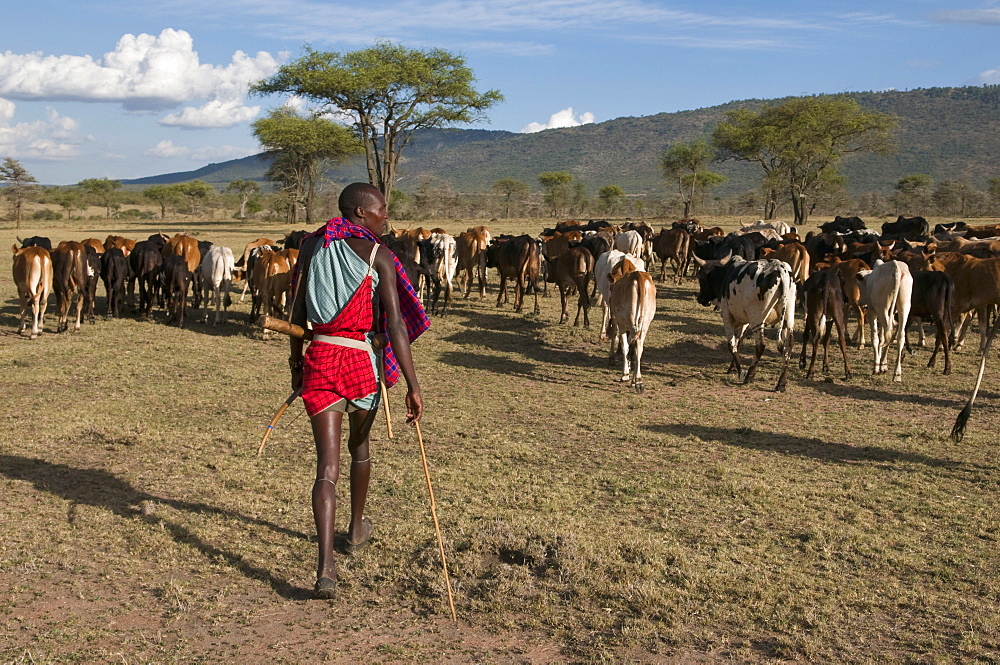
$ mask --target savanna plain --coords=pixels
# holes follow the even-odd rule
[[[459,298],[413,347],[426,405],[422,427],[459,621],[451,621],[416,435],[403,421],[402,389],[391,390],[395,437],[390,441],[380,420],[373,431],[373,477],[367,510],[376,528],[372,545],[353,556],[338,554],[339,586],[335,601],[310,600],[316,561],[310,498],[315,463],[308,421],[299,402],[283,416],[260,458],[255,455],[266,424],[290,391],[285,337],[264,334],[248,322],[249,301],[232,306],[229,324],[209,325],[191,315],[184,329],[134,317],[85,323],[81,332],[55,333],[54,295],[41,338],[19,337],[17,296],[9,264],[0,273],[0,497],[0,662],[493,663],[741,662],[1000,663],[999,361],[994,351],[965,440],[955,444],[947,435],[979,372],[975,342],[956,354],[952,376],[926,367],[929,348],[904,358],[902,383],[871,375],[871,350],[848,347],[855,378],[845,382],[839,352],[833,344],[830,374],[808,379],[794,362],[786,393],[771,392],[779,370],[772,333],[755,384],[740,386],[729,373],[719,314],[695,303],[696,282],[658,283],[657,310],[642,358],[646,392],[635,394],[608,363],[608,345],[598,342],[599,308],[591,309],[591,329],[558,324],[560,299],[552,286],[537,315],[495,307],[498,280],[492,271],[486,300]],[[260,222],[128,222],[92,220],[0,231],[4,248],[30,234],[60,240],[186,232],[235,249],[260,236],[279,238],[292,228]],[[546,220],[490,221],[492,233],[539,233]],[[479,221],[422,221],[456,234]],[[347,529],[347,479],[342,480],[338,531]],[[706,220],[733,229],[736,220]],[[103,285],[96,306],[104,314]]]

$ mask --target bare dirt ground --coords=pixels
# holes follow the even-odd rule
[[[771,340],[756,385],[738,386],[727,373],[718,314],[693,302],[694,283],[658,285],[658,311],[643,360],[647,390],[639,396],[620,382],[595,331],[558,324],[558,296],[543,297],[541,316],[495,308],[495,276],[486,301],[460,299],[414,347],[428,409],[423,426],[459,620],[451,622],[415,436],[402,423],[402,391],[394,389],[396,439],[373,434],[374,472],[368,510],[377,528],[373,545],[353,557],[341,555],[337,599],[311,601],[315,556],[309,496],[314,461],[308,424],[298,404],[287,412],[260,459],[255,454],[264,426],[288,393],[285,339],[263,336],[244,321],[249,303],[235,306],[236,318],[222,327],[193,322],[183,330],[157,322],[100,319],[77,334],[48,332],[34,342],[16,335],[17,299],[9,272],[0,273],[0,497],[0,663],[361,662],[389,663],[734,662],[997,662],[1000,657],[1000,516],[997,441],[1000,402],[992,364],[966,439],[957,445],[946,436],[979,368],[971,349],[957,355],[951,378],[926,368],[927,349],[905,360],[902,384],[870,375],[870,350],[849,349],[856,377],[846,382],[836,353],[829,376],[808,380],[795,366],[787,394],[771,392],[778,370]],[[204,225],[201,236],[235,247],[273,229]],[[30,229],[56,238],[97,236],[113,229]]]

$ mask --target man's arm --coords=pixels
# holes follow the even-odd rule
[[[396,286],[397,278],[391,251],[380,245],[375,260],[375,267],[379,275],[378,291],[382,307],[387,319],[386,331],[401,372],[407,384],[407,422],[420,420],[423,409],[422,396],[413,363],[409,339],[405,323],[402,318]]]

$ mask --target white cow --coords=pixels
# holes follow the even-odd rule
[[[632,230],[627,230],[616,235],[614,239],[614,249],[637,257],[643,256],[644,250],[642,237],[638,231]]]
[[[433,313],[437,313],[437,305],[441,290],[444,289],[444,302],[439,313],[444,314],[452,299],[452,282],[456,274],[458,262],[457,251],[457,243],[454,237],[446,233],[432,233],[429,239],[421,243],[427,254],[423,260],[429,264],[430,281],[433,286],[430,309]]]
[[[203,301],[205,310],[204,321],[208,321],[208,306],[210,293],[214,294],[215,308],[214,324],[218,324],[220,319],[220,309],[223,309],[221,317],[223,322],[227,321],[228,308],[231,304],[230,289],[234,268],[234,256],[232,251],[229,247],[213,245],[202,260],[200,267],[202,278]]]
[[[649,273],[642,271],[632,271],[618,278],[611,286],[610,305],[612,320],[615,331],[612,336],[609,362],[613,362],[617,345],[620,341],[623,363],[623,372],[620,380],[629,382],[638,394],[644,390],[640,367],[645,338],[655,313],[656,305],[656,287]],[[633,364],[630,369],[630,349],[634,352]]]
[[[874,351],[874,365],[873,374],[885,373],[888,369],[887,358],[888,349],[892,339],[893,326],[896,326],[895,335],[898,348],[893,381],[901,382],[901,362],[905,339],[905,326],[911,306],[913,280],[908,267],[905,263],[898,261],[883,262],[876,259],[872,270],[860,270],[856,277],[860,284],[860,302],[869,308],[868,317],[870,322],[872,343]]]
[[[610,275],[623,259],[628,258],[636,270],[645,271],[645,264],[641,259],[631,254],[622,252],[617,249],[613,249],[600,255],[596,261],[594,270],[595,282],[598,293],[598,298],[603,308],[603,317],[599,340],[603,342],[607,340],[608,328],[611,319],[610,304],[610,298],[612,281],[609,279]]]

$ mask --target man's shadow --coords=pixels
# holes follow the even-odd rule
[[[239,554],[225,550],[204,540],[182,524],[144,513],[140,505],[146,500],[170,506],[184,512],[213,515],[255,526],[261,526],[294,538],[310,539],[308,535],[269,522],[206,504],[161,497],[139,491],[115,475],[100,469],[79,469],[38,459],[0,454],[0,473],[10,479],[30,482],[40,491],[55,494],[75,504],[83,504],[108,509],[120,517],[133,519],[137,518],[150,525],[164,528],[177,541],[194,547],[210,560],[222,560],[247,577],[267,582],[281,597],[292,600],[302,600],[310,597],[310,590],[292,586],[269,571],[248,562]]]

